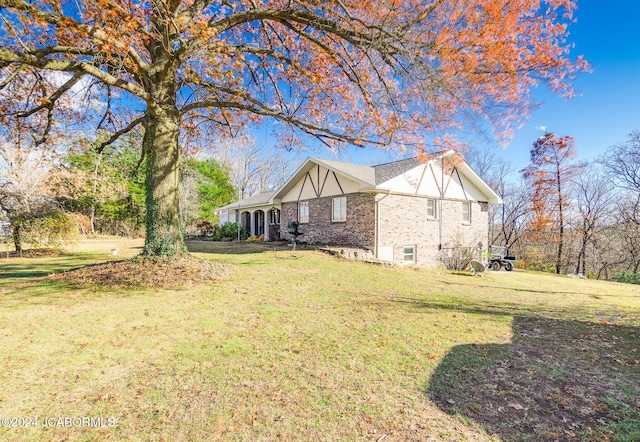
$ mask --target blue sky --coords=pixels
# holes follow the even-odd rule
[[[583,55],[592,66],[593,73],[579,75],[573,83],[578,96],[568,100],[559,97],[549,91],[542,85],[536,90],[536,97],[542,105],[519,131],[509,146],[498,152],[510,162],[515,174],[528,164],[530,148],[535,140],[547,130],[559,136],[570,135],[576,139],[579,160],[589,161],[601,154],[608,146],[625,141],[630,132],[640,128],[640,0],[612,0],[605,2],[598,0],[578,0],[578,9],[575,15],[577,22],[571,25],[569,39],[575,44],[572,56]],[[341,154],[341,160],[367,164],[395,160],[392,154],[375,150],[351,148]],[[476,145],[481,148],[490,144],[485,140],[478,139]],[[307,152],[311,156],[330,156],[326,152]]]
[[[640,128],[640,0],[612,0],[605,2],[594,0],[578,0],[577,21],[571,26],[569,39],[575,43],[573,54],[584,55],[593,68],[593,73],[581,75],[573,82],[578,96],[569,100],[562,99],[544,90],[539,90],[537,96],[542,102],[542,107],[534,112],[527,124],[519,130],[515,139],[504,151],[505,155],[518,170],[528,163],[530,147],[535,139],[543,133],[541,126],[559,136],[570,135],[575,137],[579,158],[583,160],[591,160],[601,154],[608,146],[625,141],[630,132]]]

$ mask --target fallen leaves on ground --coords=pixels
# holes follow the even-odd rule
[[[230,274],[231,266],[221,263],[186,255],[178,257],[163,258],[138,256],[127,260],[113,261],[91,265],[60,273],[53,274],[48,277],[55,281],[66,282],[83,286],[105,286],[111,288],[177,288],[219,280]]]

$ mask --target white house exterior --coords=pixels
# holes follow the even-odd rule
[[[439,265],[442,254],[461,247],[486,249],[488,245],[488,205],[502,203],[499,197],[454,151],[446,151],[423,159],[413,158],[375,166],[365,166],[314,158],[307,159],[280,189],[232,204],[218,210],[222,222],[237,219],[239,211],[243,224],[250,227],[253,235],[264,230],[266,239],[290,239],[286,227],[277,231],[267,226],[275,224],[276,219],[269,214],[278,213],[278,222],[285,227],[291,221],[299,222],[300,240],[314,243],[350,246],[368,249],[378,259],[395,263],[434,266]]]

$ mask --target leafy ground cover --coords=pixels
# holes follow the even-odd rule
[[[47,275],[87,264],[131,257],[140,251],[141,241],[81,243],[73,253],[46,257],[0,259],[0,414],[0,440],[115,440],[294,440],[455,441],[640,440],[640,328],[640,287],[517,271],[484,273],[482,277],[426,269],[386,267],[341,260],[313,251],[292,251],[285,245],[194,242],[191,247],[196,257],[215,261],[232,269],[214,281],[196,283],[176,289],[105,288],[71,283]],[[37,418],[37,425],[21,425],[17,418]]]

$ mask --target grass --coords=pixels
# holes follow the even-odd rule
[[[82,243],[72,254],[46,258],[0,259],[0,417],[77,417],[104,418],[105,426],[37,427],[0,427],[0,439],[38,441],[61,440],[139,441],[182,440],[428,440],[447,441],[640,440],[640,349],[640,287],[517,271],[488,273],[477,277],[425,269],[384,267],[340,260],[314,251],[298,251],[258,244],[191,244],[195,255],[229,264],[236,270],[223,280],[178,290],[105,290],[53,282],[44,274],[138,253],[140,241]],[[109,254],[117,246],[119,256]]]

